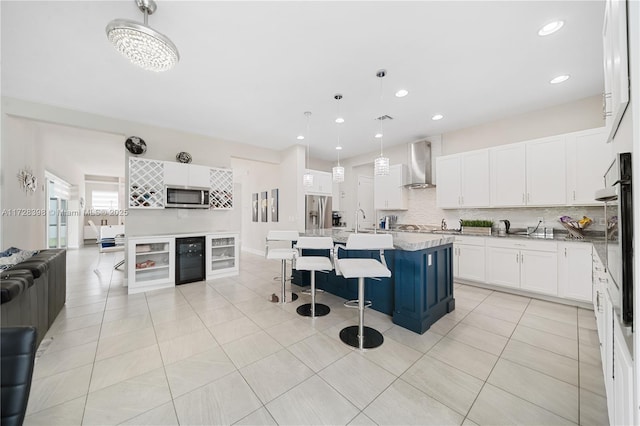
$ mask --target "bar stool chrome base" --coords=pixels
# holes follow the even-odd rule
[[[383,344],[384,338],[380,332],[372,328],[365,326],[363,328],[363,334],[362,345],[361,343],[358,334],[359,325],[355,325],[353,326],[349,326],[342,329],[339,334],[341,340],[346,344],[359,349],[371,349],[379,347]]]
[[[316,316],[314,317],[324,316],[330,313],[330,307],[326,305],[318,303],[315,304],[315,315],[312,315],[312,303],[307,303],[299,306],[296,310],[299,315],[304,316],[311,317]]]
[[[298,299],[298,295],[289,291],[285,291],[284,296],[281,294],[272,293],[272,294],[268,299],[270,302],[275,303],[283,304],[290,303],[297,300]]]

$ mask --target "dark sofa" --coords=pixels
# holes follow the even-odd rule
[[[43,250],[26,260],[0,273],[0,323],[2,327],[23,326],[34,326],[37,330],[37,346],[41,341],[64,305],[66,297],[66,249],[49,249]]]

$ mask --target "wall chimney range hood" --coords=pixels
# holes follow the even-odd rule
[[[432,159],[431,142],[424,140],[408,144],[409,184],[404,186],[414,189],[431,188],[436,187],[432,182]]]

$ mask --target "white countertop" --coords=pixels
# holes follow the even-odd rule
[[[393,238],[393,242],[396,249],[408,251],[416,251],[430,248],[452,243],[454,242],[454,236],[448,235],[401,232],[385,231],[377,231],[380,233],[392,234]],[[301,234],[307,236],[328,236],[333,238],[334,242],[341,243],[346,243],[348,237],[352,232],[340,229],[336,230],[332,229],[323,229],[319,230],[314,230]]]
[[[173,237],[178,238],[203,236],[216,235],[226,236],[227,235],[238,235],[240,231],[200,231],[202,232],[180,233],[159,233],[151,235],[137,236],[131,236],[126,238],[129,240],[135,240],[152,238],[161,237]]]

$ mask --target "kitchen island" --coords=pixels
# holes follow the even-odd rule
[[[394,250],[385,251],[387,265],[393,274],[390,278],[374,279],[366,279],[365,296],[373,309],[392,316],[394,323],[417,333],[423,333],[442,316],[454,309],[455,305],[453,294],[453,236],[444,235],[385,232],[392,234],[394,239]],[[357,280],[345,278],[336,274],[335,270],[327,274],[317,273],[316,284],[318,288],[348,300],[357,299]],[[317,230],[303,234],[307,236],[331,236],[336,244],[345,244],[350,232],[327,230]],[[348,251],[340,249],[338,254],[339,258],[350,257],[378,257],[379,251]],[[306,286],[309,282],[309,272],[294,271],[293,285]],[[321,251],[304,250],[304,254],[315,255],[327,255]]]

